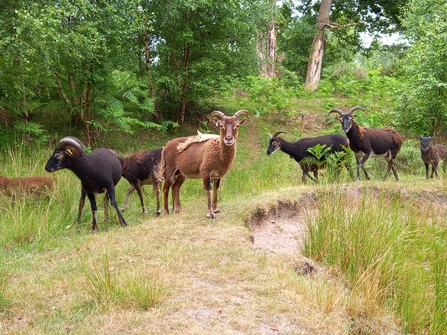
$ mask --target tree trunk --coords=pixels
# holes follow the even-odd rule
[[[91,145],[93,141],[93,136],[92,132],[90,128],[91,113],[90,92],[90,88],[91,84],[89,79],[86,84],[86,87],[84,92],[85,106],[85,116],[86,120],[85,125],[85,129],[87,144],[87,146],[91,146]]]
[[[325,33],[323,29],[319,35],[315,36],[312,43],[312,51],[309,57],[308,66],[306,75],[305,90],[316,90],[320,81],[321,75],[322,63],[324,52],[324,41]]]
[[[66,94],[62,84],[62,82],[58,73],[56,71],[55,73],[57,86],[58,86],[60,93],[63,99],[67,105],[69,109],[69,113],[71,113],[70,102],[70,100]]]
[[[268,26],[267,39],[267,57],[266,72],[266,76],[267,78],[271,78],[275,77],[276,52],[276,23],[273,19]]]
[[[181,125],[182,124],[183,124],[186,111],[187,97],[187,91],[189,87],[188,82],[189,57],[190,53],[190,47],[188,43],[186,42],[184,50],[183,66],[182,70],[183,74],[181,75],[182,81],[180,84],[181,88],[181,98],[179,106],[177,118],[176,122]]]
[[[324,46],[325,28],[331,25],[329,20],[329,16],[333,2],[333,0],[322,0],[320,6],[316,24],[315,28],[318,31],[312,43],[312,49],[309,58],[308,67],[306,77],[305,89],[312,90],[316,90],[320,81],[321,77],[321,73],[323,57],[324,53]]]
[[[149,93],[149,97],[153,99],[154,101],[154,114],[157,122],[159,120],[159,116],[157,112],[155,90],[151,73],[151,68],[150,53],[149,49],[150,45],[149,34],[148,28],[147,19],[145,19],[144,24],[143,38],[144,46],[145,67],[148,75]]]
[[[263,32],[258,32],[258,37],[256,43],[257,54],[260,61],[260,75],[268,78],[272,78],[276,76],[275,72],[276,58],[276,23],[274,19],[267,25],[267,33],[265,37]]]
[[[259,71],[261,76],[265,76],[267,72],[266,63],[266,58],[265,42],[264,33],[262,32],[258,32],[258,35],[256,41],[256,48],[257,54],[259,61]]]

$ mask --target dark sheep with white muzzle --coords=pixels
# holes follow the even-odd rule
[[[72,171],[81,181],[81,197],[79,203],[78,216],[77,220],[79,224],[86,195],[90,202],[93,215],[93,219],[92,228],[95,233],[97,230],[97,209],[95,196],[100,193],[106,192],[104,200],[104,206],[105,220],[108,220],[108,199],[115,209],[121,226],[127,226],[127,223],[119,211],[115,196],[115,187],[122,175],[122,168],[120,160],[114,151],[104,148],[96,149],[89,155],[85,153],[84,146],[80,140],[74,137],[68,136],[60,140],[57,144],[54,153],[49,159],[45,167],[46,172],[52,172],[66,168]]]
[[[287,132],[279,131],[272,136],[270,136],[269,145],[267,151],[267,155],[272,155],[275,151],[280,150],[287,154],[297,162],[301,168],[303,173],[302,180],[305,184],[307,176],[314,181],[318,181],[318,170],[325,166],[325,160],[328,154],[339,152],[343,152],[349,145],[348,140],[345,136],[338,134],[332,134],[320,136],[312,138],[303,138],[293,142],[289,142],[277,135]],[[313,164],[305,161],[309,158],[318,159],[308,150],[318,145],[323,145],[329,148],[328,153],[321,158],[321,164]],[[346,161],[344,165],[353,179],[352,172],[348,163]],[[308,174],[312,171],[314,175],[314,177]]]

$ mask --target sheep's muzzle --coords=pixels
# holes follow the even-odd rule
[[[224,141],[225,145],[230,146],[232,146],[234,143],[234,137],[230,137],[226,136],[224,139]]]

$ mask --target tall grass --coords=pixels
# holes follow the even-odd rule
[[[447,333],[447,324],[445,320],[447,309],[447,274],[446,270],[447,250],[447,226],[433,209],[428,209],[421,201],[409,199],[398,192],[376,191],[364,192],[360,198],[344,194],[342,190],[320,193],[319,210],[316,219],[310,226],[308,238],[305,244],[305,254],[330,266],[345,279],[348,290],[349,310],[354,319],[362,315],[373,317],[390,310],[399,318],[407,332],[436,334]]]
[[[84,281],[81,285],[92,299],[100,305],[117,305],[133,307],[137,307],[143,309],[148,309],[157,305],[167,296],[167,289],[160,281],[149,275],[146,276],[142,274],[133,275],[129,274],[120,274],[113,271],[110,264],[109,255],[106,253],[99,262],[95,262],[92,257],[83,256],[79,256],[77,264],[84,277]]]

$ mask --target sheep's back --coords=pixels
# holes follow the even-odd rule
[[[178,169],[183,174],[189,178],[200,178],[200,170],[204,160],[203,158],[207,156],[206,153],[210,151],[210,145],[216,141],[215,139],[211,138],[197,142],[190,142],[187,146],[183,146],[186,142],[191,141],[191,137],[184,137],[180,138],[177,138],[167,142],[163,150],[162,157],[162,167],[164,178],[172,178]],[[179,146],[182,150],[178,150]]]
[[[123,168],[122,175],[128,180],[132,182],[136,182],[138,178],[140,180],[145,180],[150,177],[153,179],[160,179],[160,168],[161,161],[162,149],[156,149],[150,150],[140,151],[130,155],[124,160],[123,164]]]
[[[111,188],[118,183],[122,175],[122,165],[116,153],[108,149],[102,148],[94,150],[90,155],[84,157],[83,161],[72,167],[73,172],[78,176],[84,189],[89,193],[101,193],[105,191],[105,189]],[[109,184],[112,180],[113,185]]]
[[[382,154],[390,150],[396,155],[399,151],[402,145],[403,140],[400,134],[395,130],[391,128],[368,128],[368,134],[370,138],[371,147],[376,154]]]

